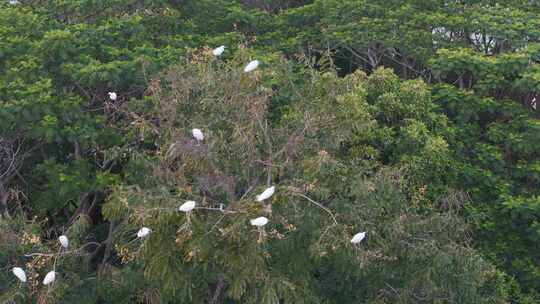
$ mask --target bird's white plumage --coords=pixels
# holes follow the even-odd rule
[[[152,230],[146,227],[142,227],[137,233],[137,237],[139,238],[143,238],[149,235],[152,231]]]
[[[24,270],[22,268],[18,267],[14,267],[12,270],[13,274],[22,282],[26,282],[27,280],[26,274]]]
[[[63,235],[61,235],[58,239],[60,243],[63,248],[68,248],[69,244],[69,240],[68,240],[67,236]]]
[[[366,232],[361,232],[356,234],[355,234],[350,241],[351,243],[355,244],[359,243],[365,238],[366,234]]]
[[[225,46],[223,45],[219,47],[214,49],[212,52],[214,56],[218,56],[222,55],[225,49]]]
[[[47,273],[43,281],[43,285],[48,285],[52,284],[55,280],[56,274],[54,271],[51,271]]]
[[[15,5],[19,4],[19,1],[17,0],[9,0],[9,4],[11,5]]]
[[[245,72],[247,73],[253,71],[257,69],[259,65],[259,61],[258,60],[254,60],[250,62],[245,66],[244,71]]]
[[[192,130],[192,134],[194,138],[198,141],[202,141],[204,139],[204,135],[202,131],[200,129],[196,128],[195,128],[193,129]]]
[[[250,220],[251,225],[259,227],[261,227],[267,224],[269,220],[265,217],[258,217],[258,218]]]
[[[108,92],[109,98],[114,101],[117,99],[117,94],[114,92]]]
[[[195,208],[196,204],[196,202],[194,201],[187,201],[179,207],[179,211],[185,212],[189,212],[193,210]]]
[[[274,194],[275,190],[275,186],[272,186],[266,189],[260,194],[256,196],[256,200],[259,202],[261,202],[269,198]]]

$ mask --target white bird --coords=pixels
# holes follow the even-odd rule
[[[68,238],[66,237],[68,236],[62,235],[58,238],[58,239],[60,243],[63,248],[68,248],[69,242]]]
[[[189,212],[193,210],[195,208],[196,204],[196,202],[194,201],[187,201],[179,207],[179,211],[185,212]]]
[[[18,267],[14,267],[12,270],[13,274],[22,282],[26,282],[27,280],[26,274],[24,270],[22,268]]]
[[[225,46],[223,45],[219,47],[214,49],[212,52],[214,56],[218,56],[222,55],[225,49]]]
[[[271,186],[265,190],[260,194],[256,196],[256,200],[259,202],[261,202],[269,198],[274,194],[275,190],[275,186]]]
[[[48,285],[52,284],[55,280],[56,273],[53,271],[51,271],[47,273],[43,281],[43,285]]]
[[[351,243],[356,244],[360,243],[365,237],[366,236],[366,232],[361,232],[356,234],[355,234],[350,241]]]
[[[139,238],[143,238],[149,235],[152,231],[152,230],[146,227],[142,227],[137,233],[137,237]]]
[[[268,222],[269,220],[265,217],[261,217],[254,219],[250,220],[251,225],[259,227],[265,226]]]
[[[114,101],[117,99],[117,94],[114,92],[108,92],[109,98]]]
[[[204,138],[203,132],[199,129],[198,128],[194,128],[193,130],[192,128],[192,134],[194,138],[198,141],[202,141]]]
[[[9,4],[11,5],[15,5],[19,4],[19,1],[17,0],[9,0]]]
[[[258,60],[254,60],[250,62],[245,66],[244,71],[245,72],[247,73],[253,71],[258,68],[259,64],[259,62]]]

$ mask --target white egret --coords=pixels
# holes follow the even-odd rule
[[[360,243],[365,237],[366,236],[366,232],[361,232],[356,234],[355,234],[350,241],[351,243],[356,244]]]
[[[108,92],[109,98],[114,101],[117,99],[117,94],[114,92]]]
[[[139,238],[143,238],[149,235],[152,231],[152,230],[146,227],[142,227],[137,233],[137,237]]]
[[[204,139],[204,135],[202,131],[200,129],[196,128],[195,128],[193,129],[192,130],[192,134],[194,138],[198,141],[202,141]]]
[[[269,220],[265,217],[258,217],[258,218],[250,220],[251,225],[256,226],[258,230],[259,234],[258,243],[262,243],[264,239],[265,233],[264,227],[268,222]]]
[[[63,248],[68,248],[69,242],[68,238],[66,237],[68,236],[62,235],[58,238],[58,239],[60,243]]]
[[[48,285],[52,284],[55,280],[56,274],[54,271],[51,271],[47,273],[43,281],[43,285]]]
[[[223,45],[219,47],[214,49],[212,52],[214,56],[218,56],[222,55],[225,49],[225,46]]]
[[[256,200],[259,202],[261,202],[269,198],[274,194],[275,190],[275,186],[272,186],[266,189],[260,194],[256,196]]]
[[[251,72],[257,69],[259,65],[259,61],[257,60],[253,60],[246,65],[244,69],[244,72],[249,73],[247,72]]]
[[[268,222],[269,220],[265,217],[258,217],[258,218],[250,220],[251,225],[259,227],[261,227],[265,226]]]
[[[188,228],[190,227],[191,219],[191,213],[194,208],[195,208],[196,204],[196,202],[194,201],[187,201],[179,207],[179,211],[186,213],[186,222],[183,228]]]
[[[26,274],[24,270],[22,268],[18,267],[14,267],[12,270],[13,274],[22,282],[26,282],[27,280]]]
[[[194,201],[187,201],[179,207],[179,211],[186,212],[191,212],[195,207],[196,206],[196,202]]]

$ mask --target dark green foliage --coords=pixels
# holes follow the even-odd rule
[[[21,0],[19,4],[0,3],[0,245],[0,302],[15,303],[444,303],[538,303],[540,291],[540,101],[535,102],[540,88],[539,5],[533,1],[301,0],[177,0],[51,1]],[[186,214],[173,211],[188,198],[207,208],[218,208],[221,202],[229,213],[197,208],[186,227]],[[265,205],[254,201],[255,195],[271,184],[277,186],[277,192]],[[261,215],[270,218],[263,239],[248,220]],[[53,289],[40,285],[44,275],[54,267],[59,276]],[[29,281],[21,286],[10,272],[15,265],[26,269]],[[59,255],[57,237],[65,233],[71,241],[67,255]],[[262,61],[258,72],[242,74],[243,66],[253,58]],[[369,235],[358,247],[348,243],[351,236],[362,229]],[[153,229],[151,236],[141,241],[134,236],[142,224]],[[202,128],[206,140],[197,144],[189,134],[192,128]],[[225,44],[225,54],[215,59],[209,50]],[[113,102],[107,94],[114,91],[119,97]]]

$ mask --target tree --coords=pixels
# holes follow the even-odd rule
[[[18,290],[14,276],[7,272],[0,274],[1,300],[79,302],[162,301],[189,298],[210,301],[262,300],[258,287],[268,285],[266,298],[329,302],[365,301],[394,302],[442,301],[475,302],[507,298],[518,303],[533,303],[538,289],[538,134],[538,5],[530,1],[332,1],[142,1],[138,0],[90,1],[27,1],[16,4],[0,3],[0,156],[0,224],[6,235],[0,236],[0,264],[9,266],[26,266],[33,285]],[[190,217],[193,236],[162,251],[180,259],[181,272],[165,269],[175,277],[191,279],[198,284],[182,291],[155,274],[164,267],[150,249],[174,233],[159,227],[146,240],[131,243],[150,202],[175,209],[189,196],[202,206],[225,207],[240,214],[195,208]],[[214,264],[200,253],[211,253],[215,245],[246,249],[257,270],[226,263],[231,253],[223,249]],[[51,257],[56,257],[59,275],[53,292],[36,284],[51,268]],[[186,218],[181,213],[162,210],[152,224],[175,227]],[[259,231],[248,224],[258,214],[270,218],[263,243],[257,243]],[[369,234],[357,250],[347,242],[364,221]],[[262,206],[252,200],[272,183],[278,186],[275,195]],[[74,253],[57,256],[59,234],[68,234]],[[254,58],[263,62],[257,75],[240,73],[244,64]],[[208,61],[209,50],[220,45],[227,46],[220,60]],[[201,128],[206,138],[198,144],[189,137],[191,128]],[[220,238],[217,228],[230,227],[235,239]],[[466,273],[467,280],[447,282],[457,273]],[[472,240],[466,237],[466,223],[471,223]],[[450,238],[443,235],[449,229],[460,230]],[[336,289],[334,281],[352,279]],[[200,238],[210,230],[212,242]],[[114,91],[119,97],[112,101],[107,93]],[[477,254],[497,265],[497,271]],[[286,284],[261,278],[285,279]],[[183,95],[181,107],[173,99]],[[437,251],[426,253],[431,243]],[[120,208],[128,197],[128,208]]]
[[[367,303],[446,299],[461,303],[500,302],[506,296],[499,290],[504,278],[467,247],[466,229],[457,215],[463,200],[458,196],[448,196],[434,203],[430,209],[412,206],[403,191],[402,175],[389,167],[373,170],[370,166],[352,165],[342,149],[353,140],[370,139],[376,123],[369,113],[365,96],[372,94],[362,73],[340,79],[334,74],[303,70],[305,86],[299,86],[290,79],[291,65],[276,59],[271,70],[246,74],[241,72],[242,56],[227,64],[203,58],[198,54],[183,65],[164,74],[151,86],[155,101],[155,115],[144,128],[155,142],[157,148],[131,157],[141,163],[134,170],[147,173],[133,183],[117,187],[105,207],[104,213],[111,220],[130,219],[118,228],[119,242],[117,249],[129,268],[143,273],[150,284],[140,292],[158,295],[161,301],[189,301],[215,303],[223,301],[268,303],[289,302],[317,302],[342,303],[361,299]],[[283,110],[283,116],[270,120],[268,114],[274,100],[292,91],[296,99]],[[257,202],[253,197],[270,185],[276,185],[277,193],[267,201]],[[359,229],[368,231],[368,241],[352,246],[348,239]],[[249,220],[263,215],[271,220],[262,230],[249,227]],[[199,203],[191,213],[178,212],[178,206],[188,199]],[[151,227],[152,233],[145,239],[136,239],[134,231],[143,226]],[[190,130],[195,127],[203,130],[205,137],[201,143],[191,137]]]

